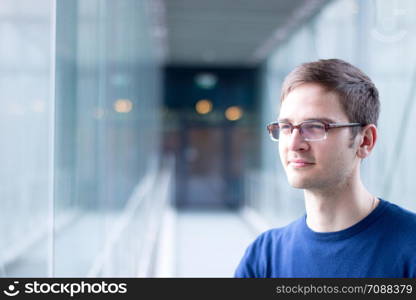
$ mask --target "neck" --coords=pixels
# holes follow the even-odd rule
[[[345,229],[355,224],[367,216],[377,205],[379,200],[366,190],[358,176],[339,186],[330,188],[325,190],[304,190],[306,213],[307,211],[307,224],[310,229],[317,232],[331,232]]]

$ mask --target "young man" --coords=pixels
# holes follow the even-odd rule
[[[235,277],[416,277],[416,214],[371,194],[364,186],[360,178],[360,162],[369,156],[377,140],[377,121],[380,107],[377,88],[366,75],[355,67],[341,60],[330,59],[307,63],[296,68],[286,77],[282,88],[280,113],[278,121],[267,126],[272,139],[278,141],[280,157],[290,185],[304,190],[306,214],[286,227],[269,230],[260,235],[248,248],[235,273]]]

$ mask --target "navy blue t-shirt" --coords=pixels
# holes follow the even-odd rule
[[[306,225],[306,215],[283,228],[271,229],[261,234],[247,249],[235,273],[235,277],[253,278],[262,277],[333,277],[342,278],[349,277],[353,278],[364,277],[416,278],[416,214],[380,198],[380,204],[366,217],[349,228],[340,231],[323,233],[313,231]]]

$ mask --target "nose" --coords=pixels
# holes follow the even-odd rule
[[[301,135],[299,130],[298,128],[294,128],[291,134],[288,138],[288,149],[292,151],[304,151],[308,149],[309,145],[302,135]]]

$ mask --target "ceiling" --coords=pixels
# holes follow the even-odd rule
[[[166,63],[170,65],[217,65],[228,66],[232,65],[245,66],[250,66],[258,64],[274,49],[283,41],[301,24],[318,12],[330,0],[164,0],[166,34]]]

